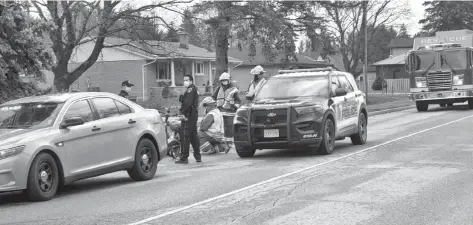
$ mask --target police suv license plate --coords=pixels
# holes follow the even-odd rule
[[[279,130],[277,129],[265,129],[264,132],[264,138],[274,138],[279,137]]]

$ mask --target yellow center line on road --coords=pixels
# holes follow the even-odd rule
[[[262,185],[278,180],[312,169],[318,167],[331,163],[345,159],[358,154],[377,149],[377,148],[420,134],[442,127],[473,117],[473,115],[465,117],[442,124],[429,128],[407,135],[373,146],[356,152],[352,153],[330,160],[317,164],[289,173],[276,177],[267,180],[230,192],[214,197],[183,207],[164,213],[147,218],[133,223],[127,225],[139,225],[165,217],[198,206],[214,201],[236,194],[243,191],[249,190]]]

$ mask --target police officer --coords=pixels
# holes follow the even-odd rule
[[[215,91],[212,97],[217,102],[217,106],[223,116],[225,140],[227,144],[225,150],[227,154],[233,144],[233,118],[234,120],[236,110],[240,107],[241,101],[239,97],[239,92],[238,88],[231,83],[231,78],[229,73],[223,72],[219,78],[221,85]]]
[[[262,86],[266,81],[266,78],[263,76],[266,71],[259,65],[257,66],[251,70],[251,74],[254,75],[254,79],[251,82],[249,87],[248,92],[246,96],[247,99],[250,99],[255,97],[255,95]]]
[[[122,82],[122,89],[119,94],[119,96],[127,98],[129,97],[129,93],[131,93],[131,87],[135,86],[127,80]]]
[[[198,107],[199,95],[198,97],[197,87],[193,83],[193,77],[189,75],[184,75],[184,85],[186,89],[185,93],[180,97],[181,106],[180,111],[183,119],[181,122],[181,131],[182,153],[180,159],[174,163],[181,164],[187,164],[188,162],[190,144],[192,144],[193,150],[193,155],[197,162],[201,162],[200,146],[199,139],[197,133]]]

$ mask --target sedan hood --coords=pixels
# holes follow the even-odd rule
[[[0,129],[0,149],[4,146],[20,142],[25,139],[35,138],[39,136],[44,134],[49,128],[45,128],[41,129]]]

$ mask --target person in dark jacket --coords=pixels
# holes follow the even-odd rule
[[[231,82],[231,78],[228,73],[224,72],[219,78],[221,85],[217,87],[212,97],[217,103],[217,106],[221,113],[224,119],[224,125],[225,129],[224,131],[225,135],[225,139],[228,147],[224,151],[227,153],[233,145],[233,118],[234,120],[236,110],[240,107],[241,103],[239,96],[239,90]]]
[[[119,96],[126,98],[130,97],[129,96],[129,93],[131,93],[131,89],[134,85],[127,80],[122,82],[122,89],[119,94]]]
[[[198,107],[199,95],[198,97],[197,87],[193,83],[193,77],[185,74],[184,79],[184,86],[187,88],[184,94],[180,96],[180,100],[181,104],[180,112],[183,119],[181,123],[181,131],[182,153],[180,159],[174,163],[181,164],[187,164],[188,162],[190,144],[192,144],[193,150],[193,155],[197,162],[201,162],[200,146],[199,139],[197,133]]]

